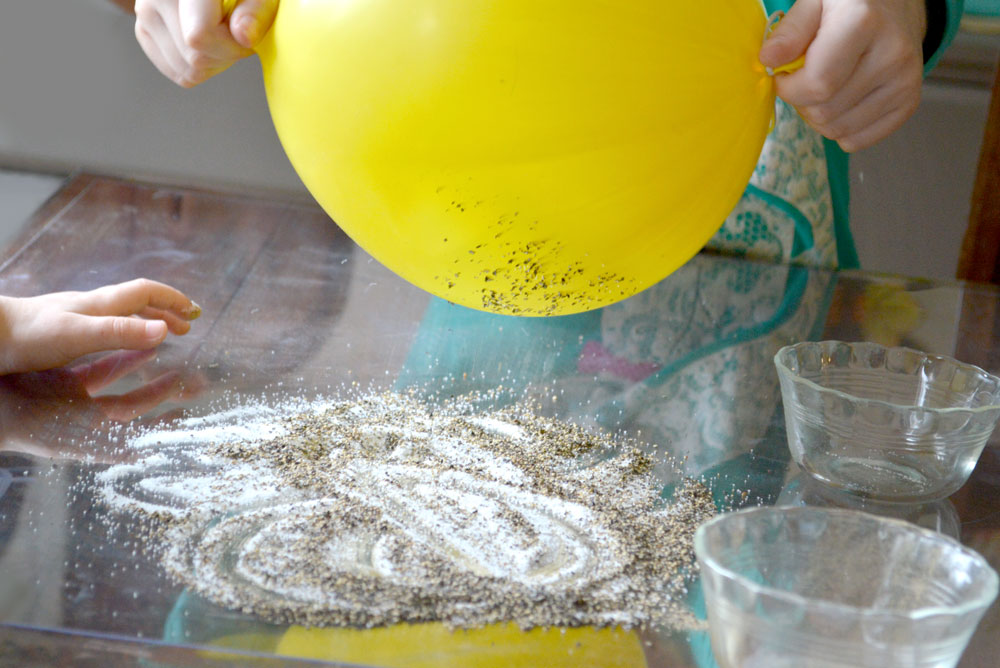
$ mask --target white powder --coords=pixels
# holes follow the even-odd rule
[[[110,467],[96,477],[103,500],[120,512],[140,512],[167,523],[167,532],[150,531],[150,540],[162,540],[163,565],[179,580],[215,602],[277,622],[370,626],[405,621],[441,620],[458,626],[513,620],[523,625],[686,624],[692,620],[681,612],[686,570],[693,567],[691,539],[695,527],[715,511],[707,490],[693,482],[679,488],[674,505],[665,507],[648,458],[632,445],[536,415],[524,407],[477,413],[466,400],[431,407],[408,396],[386,393],[345,401],[293,401],[277,406],[243,406],[142,434],[127,444],[141,455],[135,462]]]

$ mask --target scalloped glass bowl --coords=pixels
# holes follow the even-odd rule
[[[958,489],[970,475],[1000,415],[1000,379],[975,366],[943,356],[932,355],[904,347],[886,347],[875,343],[802,342],[781,348],[774,358],[780,381],[790,450],[794,460],[807,474],[832,487],[879,499],[903,502],[923,502],[944,498]]]
[[[981,556],[951,538],[900,520],[882,518],[859,511],[836,509],[759,507],[718,516],[697,529],[694,541],[707,608],[713,652],[722,668],[741,666],[801,666],[890,668],[898,666],[921,668],[955,666],[981,617],[997,595],[998,575]]]

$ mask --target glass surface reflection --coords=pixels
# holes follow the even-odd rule
[[[431,402],[475,390],[503,389],[492,401],[499,406],[529,396],[544,414],[640,440],[661,460],[656,472],[667,496],[682,475],[700,477],[712,487],[718,505],[738,507],[809,495],[788,486],[790,461],[773,354],[783,345],[805,339],[894,337],[924,350],[956,355],[962,336],[927,338],[932,325],[947,335],[970,292],[859,274],[845,274],[702,255],[659,284],[628,300],[596,312],[549,319],[516,318],[475,312],[429,297],[390,274],[355,248],[314,208],[89,178],[47,214],[42,231],[0,267],[0,291],[13,295],[76,288],[131,278],[140,269],[189,293],[205,308],[196,330],[99,388],[88,389],[64,372],[5,379],[0,384],[0,487],[0,567],[7,576],[0,587],[0,628],[36,629],[22,636],[43,645],[50,634],[98,639],[109,653],[117,641],[142,639],[170,648],[215,647],[274,654],[289,631],[192,596],[165,575],[158,560],[135,541],[142,528],[136,518],[112,516],[95,501],[92,476],[120,460],[122,440],[132,428],[175,425],[184,417],[210,415],[226,402],[337,394],[347,388],[413,389]],[[976,474],[956,502],[964,539],[996,562],[997,486]],[[648,666],[712,666],[706,634],[649,630],[629,636]],[[996,606],[970,645],[979,657],[997,656],[990,631],[997,629]],[[992,323],[997,309],[995,292],[977,291],[973,324]],[[968,336],[996,359],[992,329]],[[956,520],[945,507],[937,516],[940,530],[954,533]],[[191,391],[176,394],[166,380],[180,377]],[[682,462],[681,472],[664,462],[669,456]],[[151,665],[133,659],[107,665]],[[164,392],[147,391],[162,377]],[[57,642],[59,657],[72,650]],[[689,606],[700,609],[695,591]],[[229,660],[211,656],[212,666]]]
[[[922,527],[931,529],[956,539],[960,537],[960,518],[955,505],[948,499],[922,503],[897,503],[875,500],[832,489],[816,481],[806,474],[799,471],[788,480],[777,498],[776,505],[824,507],[860,510],[871,514],[905,520]]]

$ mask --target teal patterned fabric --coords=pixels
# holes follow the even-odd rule
[[[708,244],[709,248],[726,254],[785,263],[793,263],[832,268],[839,266],[837,226],[848,222],[837,220],[830,184],[825,142],[821,136],[809,127],[791,107],[779,100],[776,104],[775,127],[766,139],[761,155],[744,195]]]
[[[815,336],[824,323],[835,276],[788,264],[750,263],[700,254],[660,283],[626,300],[594,312],[553,318],[521,318],[477,312],[436,299],[432,300],[399,381],[400,387],[424,387],[445,395],[492,389],[501,383],[517,396],[534,396],[544,405],[552,395],[560,396],[558,415],[579,424],[615,431],[624,429],[684,460],[683,474],[696,477],[747,452],[765,439],[781,397],[772,357],[781,345]],[[677,471],[663,461],[657,470],[665,484],[674,481]]]
[[[644,441],[665,446],[675,457],[684,458],[683,472],[694,477],[747,451],[765,437],[781,397],[771,358],[783,344],[812,337],[824,321],[834,278],[828,273],[812,272],[796,266],[722,261],[699,255],[665,280],[634,297],[601,310],[598,335],[580,350],[575,375],[558,379],[550,386],[567,398],[569,405],[586,407],[584,414],[566,415],[578,423],[614,430],[622,428],[641,434]],[[670,468],[664,465],[660,479],[670,480]]]

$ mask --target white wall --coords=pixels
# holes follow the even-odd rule
[[[105,0],[0,0],[0,166],[33,166],[64,171],[82,167],[111,173],[163,177],[204,185],[235,184],[300,192],[304,190],[280,147],[269,118],[257,58],[241,62],[223,75],[192,90],[183,90],[162,77],[144,56],[133,35],[133,19]]]
[[[133,36],[133,20],[105,0],[0,0],[0,167],[30,167],[63,173],[79,168],[207,186],[271,189],[306,197],[305,191],[286,159],[270,123],[257,59],[247,60],[192,91],[180,89],[160,75],[142,53]],[[876,147],[855,155],[852,161],[852,219],[863,267],[890,272],[947,278],[953,276],[969,209],[969,200],[989,97],[987,69],[996,61],[998,40],[963,35],[949,52],[951,57],[925,87],[924,101],[916,116],[897,134]]]
[[[851,226],[863,268],[914,276],[951,278],[955,275],[963,234],[968,222],[972,189],[978,164],[979,151],[989,104],[989,90],[966,85],[944,84],[931,81],[925,85],[920,108],[904,127],[876,146],[851,157]]]
[[[925,83],[919,110],[900,130],[876,146],[851,156],[851,221],[862,267],[906,275],[951,278],[955,274],[963,234],[967,225],[973,187],[996,64],[1000,53],[1000,35],[980,35],[962,31]]]

